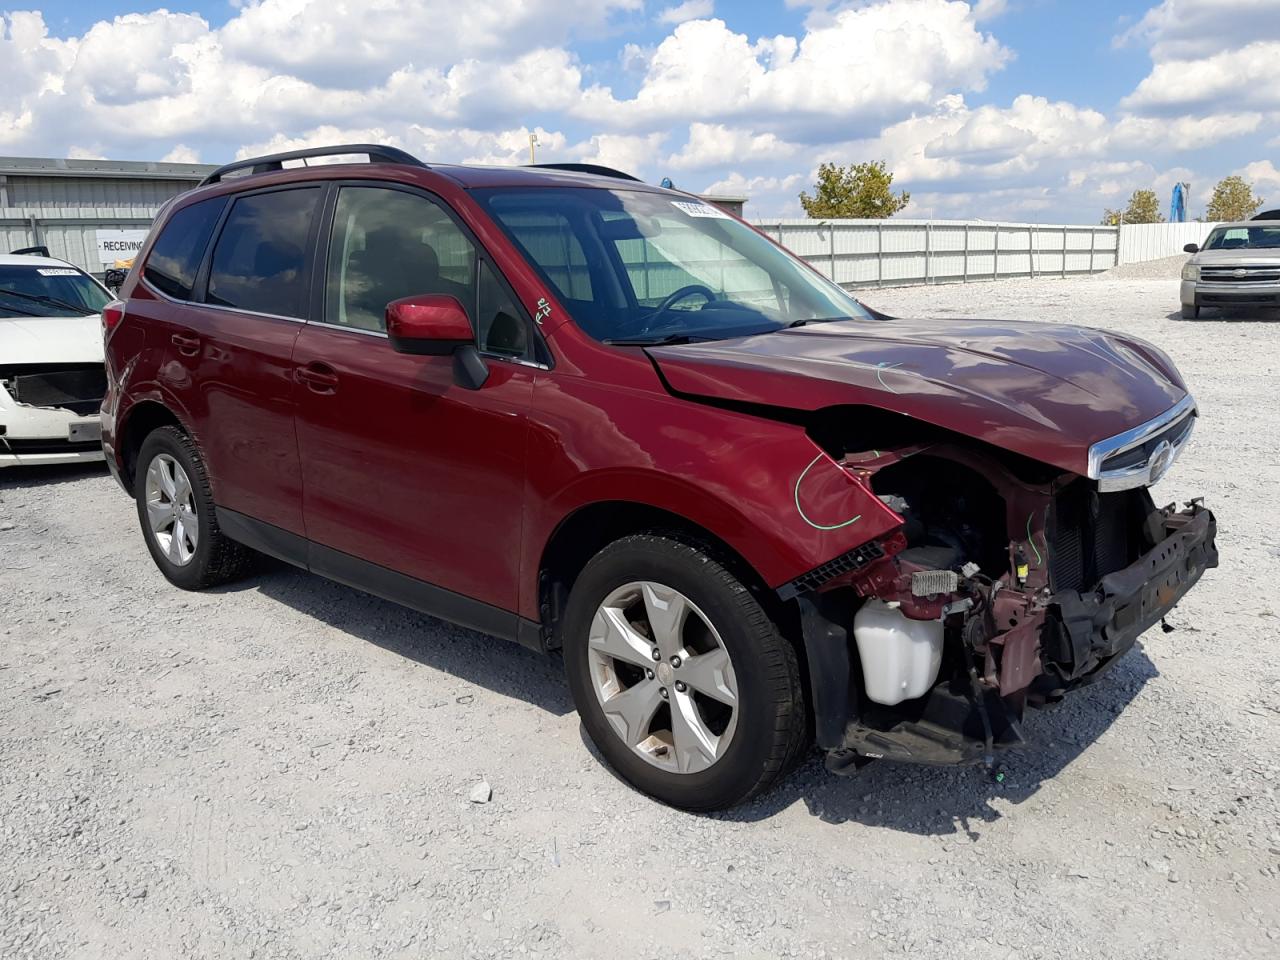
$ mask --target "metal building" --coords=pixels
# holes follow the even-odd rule
[[[128,259],[144,237],[155,215],[167,199],[194,186],[216,167],[208,164],[0,157],[0,254],[31,246],[47,246],[52,256],[63,258],[99,277],[116,259]]]

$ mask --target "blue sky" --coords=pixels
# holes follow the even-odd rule
[[[0,154],[223,161],[237,154],[344,140],[382,139],[434,159],[505,163],[524,161],[530,131],[538,132],[541,160],[586,160],[622,166],[651,181],[668,175],[684,188],[748,195],[750,216],[794,216],[819,163],[884,159],[913,198],[905,215],[1091,223],[1138,188],[1155,187],[1163,201],[1176,180],[1191,181],[1195,214],[1220,176],[1242,172],[1262,194],[1280,201],[1280,85],[1273,80],[1280,57],[1280,0],[779,0],[772,2],[601,0],[571,6],[560,0],[488,0],[480,6],[437,0],[258,0],[181,2],[162,8],[127,0],[52,0],[36,7],[0,9]]]

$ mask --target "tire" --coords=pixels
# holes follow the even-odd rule
[[[613,768],[635,788],[674,807],[698,812],[728,808],[770,787],[796,764],[808,742],[807,717],[796,652],[741,581],[700,547],[658,534],[639,534],[616,541],[597,553],[576,580],[568,601],[561,635],[566,672],[577,710],[588,735]],[[661,617],[684,608],[683,628],[667,631]],[[660,660],[652,658],[660,643]]]
[[[1185,320],[1192,320],[1199,318],[1200,307],[1195,305],[1181,304],[1181,318]]]
[[[145,542],[158,568],[170,582],[186,590],[198,590],[239,579],[253,570],[257,555],[250,549],[227,538],[218,527],[208,477],[194,441],[186,434],[173,426],[164,426],[150,433],[140,447],[134,489],[138,515]],[[153,527],[150,506],[153,502],[157,508],[156,515],[163,515],[166,507],[186,518],[186,528],[195,527],[195,537],[175,523],[169,524],[167,536]],[[165,476],[172,484],[177,478],[176,497],[163,493]],[[154,465],[160,472],[160,490],[148,482]]]

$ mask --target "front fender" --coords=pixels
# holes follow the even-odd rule
[[[861,476],[837,464],[812,441],[801,426],[682,400],[663,394],[631,391],[622,399],[616,387],[574,377],[543,381],[536,385],[528,461],[530,478],[521,597],[522,613],[532,617],[537,615],[537,579],[543,549],[560,523],[577,510],[594,503],[620,501],[642,504],[676,515],[708,531],[738,553],[769,587],[776,588],[900,525],[901,519],[877,498]]]

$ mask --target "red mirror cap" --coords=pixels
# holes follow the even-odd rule
[[[450,355],[458,346],[474,343],[474,333],[464,309],[458,300],[451,295],[416,295],[387,304],[385,316],[387,332],[393,348],[399,352],[422,355]]]

